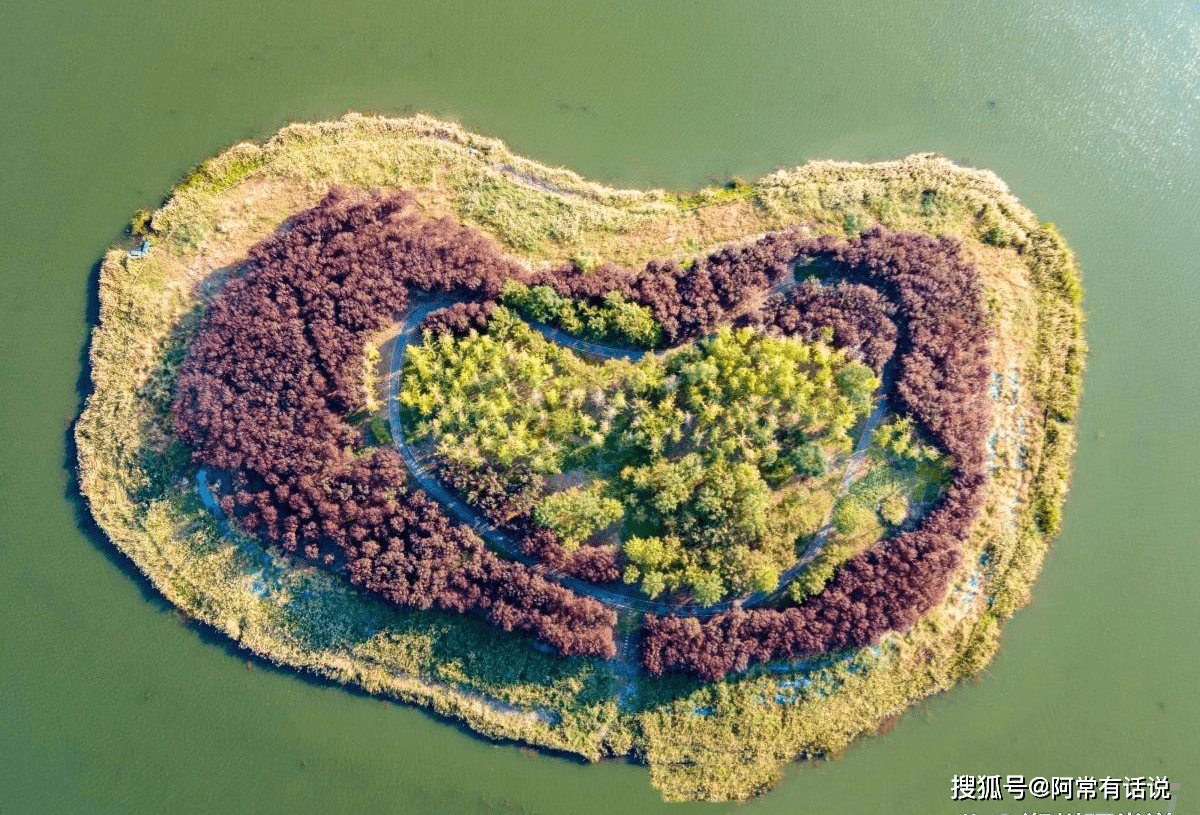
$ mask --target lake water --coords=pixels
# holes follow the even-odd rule
[[[663,805],[640,767],[617,762],[591,767],[479,740],[425,714],[265,668],[179,621],[80,520],[69,489],[68,425],[77,413],[86,334],[94,311],[94,264],[133,211],[156,201],[189,166],[236,139],[269,134],[287,121],[334,117],[348,109],[439,114],[505,140],[518,151],[614,185],[688,188],[817,158],[882,159],[927,149],[998,172],[1041,218],[1058,222],[1084,266],[1091,352],[1067,525],[1026,608],[1008,625],[1002,651],[982,678],[909,712],[889,735],[855,744],[840,762],[790,768],[783,786],[745,811],[760,813],[941,813],[1023,811],[1030,803],[963,807],[950,801],[950,777],[957,773],[1171,777],[1178,811],[1200,799],[1200,602],[1196,588],[1200,532],[1200,3],[1057,0],[863,3],[532,1],[497,3],[259,2],[119,3],[112,0],[44,0],[7,6],[0,32],[0,114],[5,155],[0,180],[0,813],[594,813],[728,811],[733,805]]]

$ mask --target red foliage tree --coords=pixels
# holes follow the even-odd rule
[[[354,453],[355,433],[342,417],[361,406],[360,359],[366,338],[406,306],[410,292],[455,294],[479,304],[494,300],[504,279],[523,275],[522,267],[502,257],[487,239],[448,220],[432,221],[417,214],[408,193],[378,193],[359,198],[336,188],[316,207],[293,218],[288,229],[252,248],[243,275],[217,295],[183,364],[173,410],[178,437],[193,447],[197,461],[232,474],[234,492],[222,501],[242,527],[327,566],[343,565],[351,582],[405,607],[479,613],[506,631],[529,632],[565,654],[612,656],[614,612],[491,552],[469,528],[451,523],[439,506],[421,492],[407,488],[402,458],[390,447]],[[463,307],[442,318],[447,325],[474,320],[480,308]]]
[[[954,239],[884,231],[877,228],[849,241],[825,238],[804,245],[800,254],[829,261],[849,280],[872,286],[894,303],[899,372],[893,397],[914,416],[937,443],[954,457],[954,478],[942,498],[917,529],[881,542],[843,565],[825,589],[798,608],[735,610],[704,620],[672,616],[648,617],[642,647],[643,664],[651,674],[683,670],[705,679],[715,679],[759,661],[805,655],[870,644],[886,631],[904,630],[945,595],[949,578],[959,561],[961,544],[982,507],[986,482],[985,440],[990,416],[986,399],[990,338],[978,275],[962,256],[960,244]],[[772,321],[776,327],[809,330],[805,318],[791,316],[789,306],[777,311]]]
[[[459,332],[482,327],[504,280],[551,284],[561,295],[598,300],[612,290],[652,309],[670,345],[703,335],[736,317],[757,322],[770,330],[810,338],[824,326],[832,326],[835,340],[878,369],[892,356],[897,369],[893,396],[954,459],[954,481],[918,529],[885,541],[845,563],[827,588],[798,608],[733,610],[705,621],[681,616],[649,617],[643,641],[643,661],[649,672],[686,671],[711,680],[758,661],[868,644],[885,631],[905,629],[943,596],[963,539],[981,508],[986,477],[988,330],[977,276],[953,239],[872,230],[853,240],[805,238],[797,229],[773,233],[747,245],[725,247],[688,266],[654,260],[638,271],[606,266],[587,274],[571,267],[530,274],[477,233],[447,220],[429,220],[418,214],[408,193],[356,196],[336,188],[316,207],[293,218],[288,229],[251,249],[244,274],[216,296],[182,367],[174,408],[176,432],[203,464],[232,474],[233,489],[221,504],[245,529],[326,566],[344,569],[351,582],[402,606],[480,614],[506,631],[527,631],[565,654],[613,656],[615,613],[519,564],[500,559],[467,527],[454,524],[426,494],[407,486],[402,458],[392,449],[355,450],[357,435],[343,417],[361,406],[360,359],[365,339],[405,308],[411,295],[452,294],[462,302],[425,320],[430,330]],[[618,577],[613,547],[584,547],[568,555],[552,537],[530,533],[524,547],[548,565],[599,583]],[[823,260],[845,279],[839,286],[799,285],[755,313],[748,308],[787,278],[803,258]],[[521,515],[528,501],[484,481],[455,488],[481,490],[496,513]]]

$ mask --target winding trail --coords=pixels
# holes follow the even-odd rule
[[[517,561],[536,567],[542,575],[580,594],[591,597],[613,608],[660,615],[709,617],[734,608],[756,605],[776,597],[786,590],[787,585],[817,557],[832,531],[832,513],[838,499],[846,493],[886,410],[886,401],[881,391],[876,398],[874,408],[866,421],[854,450],[845,468],[838,492],[828,510],[820,528],[796,562],[782,573],[775,588],[708,605],[666,603],[635,597],[588,583],[549,568],[524,553],[515,538],[492,524],[445,488],[428,469],[424,458],[407,441],[400,415],[398,392],[408,345],[417,335],[420,324],[431,312],[454,304],[457,299],[435,298],[410,307],[405,313],[401,330],[393,342],[388,380],[388,419],[394,443],[413,479],[462,523],[470,527],[486,541]],[[583,354],[602,359],[626,359],[635,361],[645,356],[646,351],[616,348],[576,338],[550,326],[530,322],[532,327],[548,339]],[[780,293],[795,282],[790,280],[772,287],[768,294]]]

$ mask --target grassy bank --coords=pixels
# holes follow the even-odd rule
[[[1084,352],[1079,281],[1070,253],[1053,226],[1040,224],[990,172],[963,169],[931,155],[872,165],[819,162],[775,173],[730,194],[710,190],[693,195],[613,190],[511,154],[502,143],[429,118],[394,120],[352,115],[336,122],[289,126],[263,144],[240,144],[197,167],[139,227],[153,242],[148,257],[136,259],[117,247],[104,258],[100,283],[100,319],[90,345],[94,391],[77,426],[81,488],[99,525],[173,604],[265,658],[438,711],[489,737],[511,739],[592,759],[631,753],[649,765],[652,782],[669,798],[739,799],[769,788],[797,756],[831,756],[918,700],[982,668],[997,649],[1000,623],[1024,602],[1059,521],[1067,487]],[[704,686],[685,679],[635,677],[626,663],[560,659],[470,618],[394,609],[358,593],[337,576],[297,563],[238,534],[224,534],[200,503],[186,451],[173,439],[167,414],[179,363],[206,307],[252,244],[278,228],[290,214],[315,203],[333,183],[412,188],[426,214],[452,216],[495,237],[505,249],[533,264],[569,260],[637,264],[650,257],[687,258],[709,246],[803,221],[816,232],[846,232],[880,222],[891,228],[961,236],[983,276],[996,337],[993,361],[993,472],[987,509],[966,545],[962,568],[946,600],[904,635],[892,635],[878,647],[814,662],[760,667],[727,681]]]

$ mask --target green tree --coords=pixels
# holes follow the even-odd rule
[[[535,522],[555,533],[567,549],[575,548],[584,540],[621,518],[624,512],[623,504],[615,499],[601,495],[599,483],[586,488],[575,487],[548,495],[535,506],[533,516]]]
[[[825,474],[827,467],[827,463],[823,452],[818,445],[805,441],[792,448],[787,457],[794,471],[799,475],[807,477],[819,477]]]

